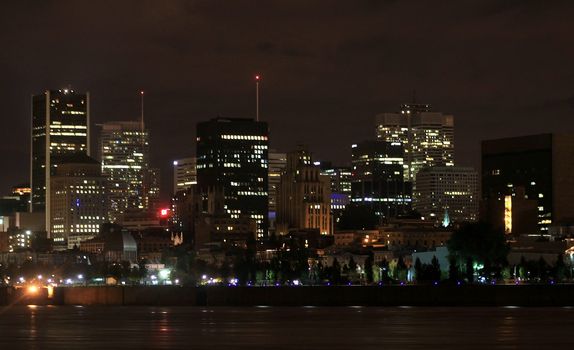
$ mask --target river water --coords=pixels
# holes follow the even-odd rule
[[[185,349],[370,349],[461,349],[503,348],[508,349],[546,349],[552,347],[571,348],[574,343],[574,308],[461,308],[407,307],[382,308],[370,307],[288,307],[215,307],[211,308],[189,307],[115,307],[33,306],[11,306],[0,309],[0,349]]]

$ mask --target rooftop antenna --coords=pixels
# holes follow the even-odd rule
[[[256,88],[256,121],[259,121],[259,85],[261,77],[258,73],[256,76],[255,74]]]
[[[144,129],[144,90],[140,91],[141,101],[141,122],[140,120],[141,126],[141,131],[143,135]]]

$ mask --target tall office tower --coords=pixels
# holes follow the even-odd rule
[[[412,189],[409,182],[404,181],[403,171],[404,153],[402,144],[372,140],[352,145],[352,162],[353,174],[351,188],[351,202],[371,207],[375,214],[381,218],[391,218],[409,212],[411,201],[410,194]]]
[[[569,223],[574,217],[574,175],[574,162],[574,135],[566,134],[542,134],[536,135],[482,141],[482,199],[485,206],[484,219],[488,220],[497,227],[503,227],[508,234],[530,234],[535,233],[546,234],[550,225],[561,225]],[[520,199],[536,201],[537,205],[537,214],[533,214],[528,209],[521,213],[516,200],[519,195]],[[537,215],[537,226],[522,232],[517,231],[517,227],[525,227],[515,220],[529,220],[528,216]]]
[[[320,233],[324,235],[332,233],[330,209],[330,178],[320,174],[320,168],[314,165],[311,159],[311,155],[305,148],[288,153],[286,167],[280,182],[277,198],[277,233],[286,235],[290,229],[318,229]]]
[[[81,242],[92,238],[98,235],[101,225],[107,221],[107,193],[106,178],[101,173],[101,164],[81,152],[64,158],[51,178],[50,197],[51,214],[50,219],[50,230],[53,240],[55,249],[71,249],[79,246]]]
[[[49,90],[40,95],[32,96],[32,108],[31,112],[32,126],[31,151],[31,186],[32,190],[30,212],[45,212],[47,231],[50,226],[49,218],[51,217],[50,206],[50,178],[63,157],[79,152],[90,155],[90,145],[89,126],[90,122],[89,107],[89,93],[77,93],[70,89]]]
[[[190,188],[197,183],[196,158],[192,157],[187,157],[189,158],[184,158],[173,161],[173,193],[174,195],[180,191],[185,191]]]
[[[209,214],[225,214],[233,218],[247,216],[257,222],[257,239],[266,238],[268,231],[268,126],[266,122],[257,122],[252,119],[240,118],[217,118],[197,124],[197,170],[198,192],[202,199],[202,211]]]
[[[314,162],[314,164],[319,165],[321,169],[321,175],[328,176],[330,180],[331,196],[331,209],[334,222],[338,222],[343,211],[350,202],[351,196],[352,168],[350,167],[338,167],[334,166],[329,162]]]
[[[161,176],[159,168],[149,168],[144,171],[144,208],[153,213],[157,213],[160,208],[160,190]]]
[[[352,171],[352,167],[340,166],[333,166],[331,162],[314,162],[314,166],[315,165],[319,166],[321,170],[321,174],[330,177],[331,189],[332,193],[346,193],[350,195],[351,193]]]
[[[473,168],[463,167],[428,167],[420,170],[417,174],[415,184],[413,191],[413,209],[419,212],[424,219],[446,227],[451,223],[473,222],[478,219],[479,202],[478,195],[478,174]]]
[[[278,187],[280,183],[281,175],[286,167],[287,159],[287,154],[285,153],[278,152],[274,150],[270,150],[268,154],[269,160],[268,185],[268,192],[269,194],[268,199],[269,213],[268,217],[269,217],[270,228],[274,229],[275,219],[276,221],[277,201],[277,195]]]
[[[182,233],[184,241],[189,242],[193,242],[194,238],[194,225],[196,220],[198,209],[198,200],[196,190],[197,185],[193,184],[188,189],[179,191],[175,193],[171,200],[171,227],[173,232]]]
[[[427,104],[403,104],[398,113],[384,113],[376,115],[376,130],[378,140],[389,142],[403,146],[405,154],[404,169],[404,175],[405,181],[414,181],[417,171],[426,166],[454,166],[454,116],[437,112],[432,112],[431,106]]]
[[[141,123],[136,121],[120,121],[118,122],[107,122],[101,125],[100,146],[100,159],[103,173],[109,180],[110,221],[117,222],[125,211],[129,209],[146,209],[146,189],[145,182],[146,174],[149,164],[149,134],[147,130],[142,131]]]

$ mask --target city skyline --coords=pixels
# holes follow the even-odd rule
[[[573,1],[493,0],[290,0],[226,0],[112,1],[48,0],[2,2],[0,15],[0,152],[4,166],[0,182],[0,348],[109,348],[306,349],[443,348],[476,347],[541,349],[568,345],[574,312],[574,94]]]
[[[28,178],[29,97],[46,89],[71,86],[78,91],[90,91],[92,99],[92,124],[115,120],[138,119],[140,111],[139,90],[146,90],[146,122],[152,134],[151,162],[161,167],[164,193],[170,193],[172,160],[194,155],[194,124],[219,115],[227,117],[255,117],[255,73],[261,73],[261,119],[270,124],[270,147],[289,152],[299,143],[307,144],[319,159],[342,165],[350,162],[350,144],[371,137],[374,115],[395,110],[397,105],[411,101],[414,89],[419,102],[432,104],[436,109],[457,116],[457,165],[479,167],[480,140],[570,129],[566,119],[573,111],[568,64],[573,53],[568,41],[571,24],[567,15],[572,5],[563,1],[550,4],[478,2],[441,8],[419,3],[390,2],[381,4],[360,1],[352,4],[335,3],[326,11],[319,5],[294,2],[288,5],[269,4],[254,8],[249,3],[221,4],[175,2],[160,6],[141,5],[134,15],[128,2],[116,6],[113,14],[103,5],[74,4],[65,2],[47,3],[37,8],[31,4],[10,4],[0,17],[5,54],[2,61],[6,73],[0,91],[4,97],[2,119],[12,127],[0,130],[3,141],[1,149],[11,169],[0,179],[0,189],[4,192]],[[402,18],[407,12],[418,25],[401,31],[395,18]],[[73,50],[54,38],[64,35],[78,44]],[[346,24],[361,23],[357,26],[334,26],[343,19]],[[296,29],[290,24],[294,15],[300,23]],[[120,48],[125,40],[134,44],[127,49]],[[74,32],[66,31],[68,24],[77,28]],[[92,137],[92,148],[98,137],[95,133]],[[313,18],[322,15],[320,25]],[[40,51],[42,62],[35,59]]]

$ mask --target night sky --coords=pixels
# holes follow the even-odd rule
[[[0,152],[3,166],[0,177],[0,195],[6,194],[11,186],[29,180],[30,95],[51,88],[58,89],[69,85],[77,91],[91,91],[92,122],[136,119],[139,115],[139,89],[146,90],[146,122],[151,132],[152,164],[162,168],[164,198],[171,193],[172,159],[194,155],[195,123],[217,116],[251,117],[255,116],[254,73],[262,73],[261,116],[270,123],[271,147],[287,151],[301,143],[309,145],[317,158],[343,164],[350,162],[350,143],[374,137],[374,114],[398,109],[400,103],[411,101],[415,89],[418,102],[431,103],[437,110],[455,114],[455,141],[457,164],[479,166],[480,139],[574,129],[574,1],[425,1],[376,1],[372,0],[334,1],[247,1],[239,0],[217,1],[3,1],[0,7]],[[98,133],[93,133],[95,147]]]

